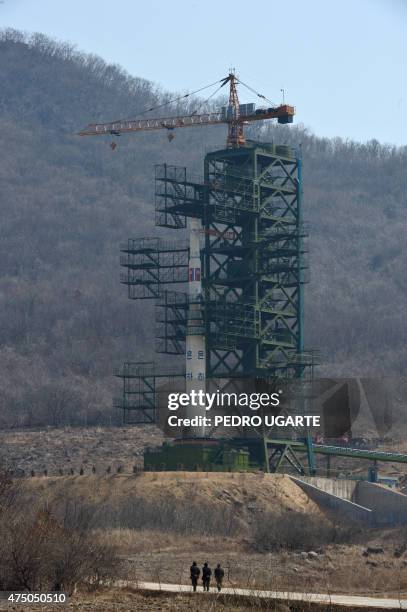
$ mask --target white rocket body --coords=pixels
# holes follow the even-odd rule
[[[188,292],[189,304],[187,318],[186,341],[186,392],[189,393],[193,390],[197,392],[201,391],[205,394],[206,386],[206,362],[205,333],[202,309],[203,294],[202,293],[200,244],[201,222],[197,219],[191,219],[189,223],[189,241]],[[206,417],[205,406],[194,406],[190,404],[186,409],[186,418]],[[205,425],[189,427],[187,437],[205,437]]]

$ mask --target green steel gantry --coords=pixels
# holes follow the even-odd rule
[[[163,228],[186,229],[188,218],[199,218],[202,223],[203,242],[202,259],[204,301],[203,308],[206,334],[207,378],[260,378],[284,380],[306,379],[312,374],[313,356],[304,350],[303,286],[306,281],[306,262],[305,233],[301,210],[301,160],[291,147],[249,142],[240,148],[220,150],[206,154],[204,165],[204,181],[199,183],[188,180],[186,169],[164,164],[155,167],[155,195],[156,225]],[[122,247],[121,264],[125,270],[120,281],[128,286],[128,294],[131,299],[156,299],[156,349],[158,353],[181,355],[185,353],[186,318],[188,307],[187,293],[174,291],[174,285],[186,283],[188,279],[188,243],[151,238],[128,240]],[[116,374],[123,379],[123,398],[116,403],[124,410],[126,422],[150,421],[153,416],[155,377],[160,376],[160,371],[149,364],[147,376],[145,364],[132,363]]]
[[[209,377],[238,377],[269,376],[298,377],[312,364],[312,356],[304,351],[303,328],[303,288],[306,266],[304,240],[305,234],[301,216],[301,161],[289,147],[260,144],[249,144],[238,149],[227,149],[210,153],[205,158],[204,183],[194,183],[187,180],[186,169],[166,165],[156,166],[156,225],[168,228],[186,228],[188,216],[201,219],[204,233],[203,268],[204,307],[208,355],[207,371]],[[164,311],[158,321],[161,325],[162,352],[183,354],[185,336],[186,294],[165,291],[165,285],[187,282],[188,245],[153,238],[128,241],[122,248],[121,264],[126,270],[121,279],[128,287],[129,297],[135,299],[154,298],[158,299],[158,310]]]

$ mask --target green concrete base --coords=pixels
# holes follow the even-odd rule
[[[144,453],[144,468],[148,471],[173,471],[177,470],[194,471],[244,471],[257,470],[262,468],[254,454],[248,448],[237,441],[231,440],[221,440],[192,438],[169,443],[165,443],[160,447],[146,449]]]

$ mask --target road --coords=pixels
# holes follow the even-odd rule
[[[323,603],[333,605],[347,606],[351,609],[360,608],[374,608],[386,610],[407,610],[407,599],[385,598],[331,594],[333,595],[295,592],[271,591],[240,588],[226,588],[221,589],[223,594],[236,595],[246,597],[254,597],[287,601],[301,601],[309,603]],[[146,582],[138,582],[137,586],[139,590],[160,591],[180,593],[184,592],[189,593],[193,590],[190,585],[182,585]],[[215,587],[211,587],[210,594],[216,595],[217,592]],[[202,594],[202,586],[198,589]]]

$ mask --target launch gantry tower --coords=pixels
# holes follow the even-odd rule
[[[174,128],[225,123],[229,126],[226,147],[205,155],[203,182],[190,181],[186,168],[163,164],[155,167],[155,202],[156,226],[168,229],[183,230],[192,219],[191,227],[199,227],[203,237],[200,266],[191,272],[189,265],[190,247],[186,242],[151,238],[131,239],[121,248],[122,282],[127,285],[130,299],[156,300],[156,352],[172,355],[186,355],[186,361],[177,368],[173,359],[169,368],[158,367],[152,362],[129,362],[115,374],[123,380],[123,395],[115,404],[122,409],[126,423],[155,422],[157,418],[157,389],[166,385],[163,379],[183,385],[188,379],[188,349],[186,342],[194,332],[190,312],[200,312],[196,333],[204,337],[204,347],[200,352],[205,362],[202,376],[209,380],[232,382],[239,379],[283,381],[305,381],[312,371],[312,355],[304,350],[303,292],[306,279],[305,235],[301,206],[301,159],[291,147],[246,141],[243,127],[250,122],[277,119],[279,123],[292,123],[295,108],[285,104],[256,109],[254,104],[239,104],[237,82],[247,87],[232,71],[220,82],[219,89],[229,83],[229,104],[219,111],[178,117],[124,120],[101,124],[91,124],[79,134],[90,136],[166,129],[172,141]],[[198,311],[186,289],[191,273],[201,275],[202,292]],[[268,437],[263,433],[266,448]]]
[[[227,148],[206,154],[204,165],[204,180],[200,183],[188,180],[187,169],[164,164],[155,167],[156,226],[178,230],[186,228],[188,218],[200,219],[202,226],[203,243],[201,254],[202,259],[203,313],[206,343],[206,371],[208,379],[258,378],[287,380],[308,378],[313,366],[312,353],[304,351],[304,326],[303,295],[307,274],[305,232],[301,207],[301,160],[291,147],[249,142],[238,148]],[[188,302],[188,293],[173,289],[188,282],[188,243],[150,239],[130,240],[122,249],[121,264],[125,271],[120,280],[128,286],[129,297],[133,299],[155,298],[157,302],[157,351],[163,354],[184,355]],[[185,371],[148,369],[142,364],[127,364],[119,374],[123,380],[123,396],[117,404],[123,409],[127,422],[139,422],[147,416],[154,420],[153,381],[158,377],[185,377]]]

